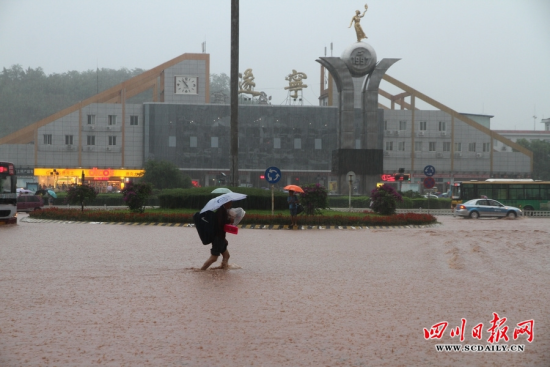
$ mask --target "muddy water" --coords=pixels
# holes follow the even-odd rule
[[[209,257],[209,247],[201,244],[194,228],[182,228],[21,222],[16,227],[0,226],[0,366],[368,366],[550,366],[550,220],[533,218],[514,220],[468,220],[440,217],[441,226],[426,229],[340,230],[294,231],[241,230],[237,236],[228,235],[231,270],[192,271]],[[524,353],[436,353],[434,344],[487,344],[493,312],[507,319],[509,343],[526,345]],[[513,330],[518,322],[535,319],[535,340],[528,344],[525,333],[513,341]],[[425,340],[423,330],[443,320],[450,323],[441,340]],[[449,336],[450,329],[460,325],[462,317],[467,320],[465,342]],[[483,322],[483,341],[472,338],[471,327]]]

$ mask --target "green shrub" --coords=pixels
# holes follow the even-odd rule
[[[135,184],[131,182],[127,183],[121,192],[124,200],[132,212],[143,213],[147,202],[147,199],[152,192],[152,185],[148,183],[141,183]]]
[[[328,207],[328,202],[327,198],[328,194],[326,188],[318,184],[312,184],[301,187],[305,192],[300,194],[300,201],[304,208],[304,214],[309,215],[321,214],[321,209],[324,209]]]
[[[371,207],[374,212],[384,215],[390,215],[395,214],[396,208],[396,202],[402,202],[403,200],[400,194],[394,189],[390,185],[385,184],[372,190],[371,193],[372,206]]]
[[[81,211],[83,211],[85,203],[89,205],[89,202],[94,200],[97,194],[94,188],[88,185],[84,184],[70,187],[65,197],[66,203],[74,205],[81,205]]]

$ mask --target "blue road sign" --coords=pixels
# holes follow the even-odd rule
[[[425,175],[430,177],[434,175],[436,171],[434,166],[430,165],[427,165],[424,169],[424,173]]]
[[[427,177],[423,180],[423,184],[425,188],[430,189],[434,187],[435,185],[435,179],[431,177]]]
[[[266,169],[264,176],[266,181],[271,184],[275,184],[276,183],[281,179],[282,175],[280,169],[276,167],[270,167]]]

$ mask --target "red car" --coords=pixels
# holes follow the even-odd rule
[[[17,197],[17,211],[20,212],[28,211],[41,210],[44,204],[43,200],[41,196],[33,195],[21,195]]]

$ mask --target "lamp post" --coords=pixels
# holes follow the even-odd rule
[[[352,187],[353,179],[353,175],[350,174],[349,177],[349,210],[351,213],[351,199]]]

